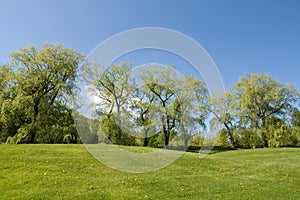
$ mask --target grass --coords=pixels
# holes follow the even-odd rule
[[[186,153],[171,165],[158,171],[141,174],[133,174],[120,172],[107,167],[96,160],[88,153],[83,145],[0,145],[0,199],[300,199],[300,148],[263,149],[228,151],[209,155],[203,159],[199,159],[197,153]],[[142,147],[130,147],[133,151],[144,152]]]

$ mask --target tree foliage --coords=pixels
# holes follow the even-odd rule
[[[18,51],[11,54],[12,61],[9,64],[14,71],[6,71],[12,82],[9,86],[10,95],[2,105],[3,121],[12,123],[8,126],[13,128],[13,138],[9,139],[18,143],[24,143],[45,142],[54,143],[61,142],[61,139],[55,139],[55,134],[58,134],[58,126],[65,126],[73,121],[69,119],[69,123],[65,123],[66,118],[71,118],[68,115],[70,105],[67,105],[74,89],[74,83],[76,76],[76,72],[80,66],[84,63],[84,56],[71,49],[66,48],[59,44],[55,45],[45,43],[40,49],[30,46],[27,48],[22,48]],[[51,139],[44,140],[50,133],[52,129],[54,130]],[[7,118],[17,118],[19,119],[16,123],[11,120],[7,120]],[[38,132],[39,140],[35,140]],[[0,71],[5,71],[5,67]],[[41,139],[43,133],[45,136]],[[74,128],[71,132],[75,132]]]
[[[194,77],[178,74],[174,66],[162,66],[156,65],[144,66],[133,72],[133,64],[123,62],[106,66],[91,65],[86,62],[84,56],[71,49],[65,47],[60,44],[45,44],[39,49],[29,46],[11,54],[11,62],[0,66],[0,141],[10,143],[96,143],[101,142],[128,145],[135,145],[152,146],[169,148],[175,145],[187,147],[191,144],[198,146],[204,144],[205,132],[206,128],[214,129],[214,124],[222,124],[223,129],[217,126],[219,133],[217,137],[208,139],[217,139],[217,145],[246,148],[296,146],[300,146],[300,112],[296,104],[299,99],[299,93],[289,84],[282,84],[266,74],[247,74],[241,77],[231,90],[221,94],[215,94],[210,97],[204,82]],[[91,105],[96,111],[93,116],[86,116],[78,111],[73,112],[71,100],[73,94],[81,89],[75,86],[76,79],[80,73],[87,82],[89,90],[88,94],[93,100]],[[207,125],[209,112],[213,117]],[[79,137],[77,130],[86,133]]]
[[[222,124],[223,124],[224,128],[220,133],[220,137],[224,139],[224,135],[227,135],[227,138],[230,142],[232,150],[236,148],[236,143],[234,137],[234,132],[236,120],[236,113],[234,107],[234,103],[235,103],[232,96],[230,92],[224,92],[226,93],[222,93],[214,94],[210,99],[209,105],[207,108],[214,116],[217,121]]]
[[[276,118],[285,119],[286,116],[291,115],[295,104],[298,99],[299,95],[297,91],[289,85],[282,84],[271,77],[267,74],[247,74],[244,76],[240,77],[240,81],[235,84],[233,92],[235,96],[235,109],[237,109],[240,123],[244,128],[255,130],[254,133],[260,135],[261,141],[264,147],[269,147],[269,140],[273,138],[268,130],[275,122],[271,120]]]

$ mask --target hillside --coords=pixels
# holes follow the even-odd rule
[[[295,199],[300,198],[300,148],[266,149],[242,150],[224,152],[210,155],[203,159],[199,159],[197,153],[186,153],[179,159],[171,165],[159,171],[141,174],[132,174],[116,171],[105,166],[96,160],[88,153],[83,145],[0,145],[0,199]],[[130,147],[137,150],[142,147]]]

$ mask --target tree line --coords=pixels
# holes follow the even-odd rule
[[[230,91],[210,95],[204,82],[195,77],[179,74],[173,66],[161,66],[153,65],[134,68],[132,64],[124,62],[107,66],[98,66],[87,62],[84,55],[58,44],[44,44],[39,50],[32,46],[12,53],[10,63],[1,65],[0,72],[0,142],[12,143],[96,143],[100,142],[127,145],[135,145],[159,147],[163,146],[167,148],[173,145],[183,146],[194,145],[201,146],[207,133],[216,126],[215,136],[217,145],[236,148],[300,146],[300,112],[297,105],[299,97],[298,91],[290,84],[282,84],[267,74],[244,74],[234,85]],[[92,99],[89,106],[95,108],[91,116],[84,116],[81,112],[75,112],[74,97],[81,93],[82,88],[75,85],[78,78],[83,78],[88,87],[85,97]]]

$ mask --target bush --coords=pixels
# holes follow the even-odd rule
[[[225,129],[222,129],[219,133],[217,137],[217,139],[216,146],[229,147],[231,146],[229,140],[228,141],[228,136]]]

